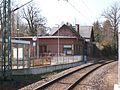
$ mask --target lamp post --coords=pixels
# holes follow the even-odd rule
[[[17,38],[18,38],[19,26],[19,12],[17,12]],[[19,66],[18,58],[19,60],[19,54],[18,53],[19,53],[18,49],[19,51],[18,47],[18,43],[17,45],[17,70]]]
[[[58,24],[54,24],[58,26],[58,34],[57,32],[58,37],[58,41],[57,44],[58,42],[58,47],[57,58],[57,63],[58,65],[59,57],[59,25]]]
[[[18,43],[17,45],[17,70],[18,68],[18,63],[19,65],[18,61],[19,57],[18,59],[18,51],[19,53],[18,48]],[[18,37],[18,33],[19,29],[17,29],[17,39]]]

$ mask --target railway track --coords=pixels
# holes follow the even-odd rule
[[[57,78],[53,79],[50,81],[41,85],[42,86],[39,86],[33,90],[71,90],[80,82],[90,74],[94,71],[103,66],[110,63],[115,62],[113,61],[109,61],[107,62],[100,62],[93,64],[88,65],[75,70],[64,75]]]

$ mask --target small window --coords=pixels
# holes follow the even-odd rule
[[[72,53],[72,45],[64,45],[63,50],[64,48],[63,52],[64,50],[64,54],[69,55],[73,54]]]

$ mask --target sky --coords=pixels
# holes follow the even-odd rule
[[[101,15],[105,9],[107,9],[109,7],[116,1],[120,2],[119,0],[67,0],[69,1],[63,0],[32,0],[36,3],[37,7],[39,7],[41,11],[42,16],[46,17],[47,21],[47,25],[48,27],[52,27],[58,24],[60,25],[65,23],[68,22],[72,24],[88,25],[92,25],[96,20],[101,20],[104,18]],[[17,0],[19,4],[23,4],[31,0]]]

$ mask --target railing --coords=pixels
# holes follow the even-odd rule
[[[64,64],[77,62],[82,61],[82,55],[73,55],[75,56],[71,55],[65,55],[61,53],[58,57],[57,54],[45,53],[44,54],[40,54],[40,58],[34,59],[36,58],[31,59],[31,67],[39,66],[44,65],[53,65]]]
[[[58,57],[57,54],[43,53],[45,54],[41,54],[40,53],[39,58],[33,57],[30,58],[30,62],[28,62],[27,58],[24,58],[24,60],[18,60],[18,63],[16,59],[12,59],[12,69],[18,69],[29,68],[42,66],[51,65],[55,65],[64,64],[77,62],[82,61],[82,55],[73,55],[75,56],[71,55],[67,55],[60,53],[60,54]],[[0,61],[0,67],[2,64],[0,59]]]

